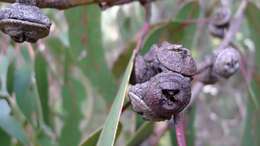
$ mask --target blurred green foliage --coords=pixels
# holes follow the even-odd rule
[[[96,5],[81,6],[61,11],[49,9],[43,11],[51,18],[53,24],[50,36],[39,41],[35,44],[16,44],[1,32],[0,80],[0,146],[19,146],[23,145],[44,146],[92,146],[96,145],[103,146],[121,145],[138,146],[152,134],[155,123],[145,122],[128,109],[122,113],[122,106],[128,101],[126,94],[128,87],[128,83],[133,65],[133,49],[136,45],[135,38],[144,20],[144,11],[138,3],[132,3],[127,5],[113,8],[103,11]],[[226,82],[207,87],[219,91],[215,94],[204,90],[190,111],[186,115],[186,135],[188,145],[231,145],[256,146],[260,145],[259,109],[260,101],[259,97],[260,81],[259,65],[260,31],[260,16],[259,1],[248,3],[245,13],[245,18],[240,31],[236,36],[234,41],[245,58],[248,70],[253,70],[252,78],[245,84],[245,78],[241,73]],[[206,22],[213,8],[218,8],[214,0],[203,3],[196,1],[191,2],[172,0],[166,0],[153,3],[152,27],[144,42],[142,53],[146,52],[153,44],[164,41],[168,41],[172,43],[181,43],[185,47],[191,49],[194,56],[199,60],[209,52],[218,46],[221,41],[209,35]],[[168,129],[165,137],[161,139],[160,144],[164,143],[176,145],[174,129]],[[235,12],[240,1],[235,1],[231,6]],[[232,116],[221,116],[221,112],[228,115],[232,112]],[[250,58],[254,58],[253,63],[250,64]],[[220,104],[219,100],[227,104]]]

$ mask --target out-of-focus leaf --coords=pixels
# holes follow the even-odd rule
[[[256,62],[257,70],[255,77],[255,79],[251,81],[251,83],[249,87],[249,93],[252,98],[248,98],[247,105],[246,119],[245,123],[243,136],[241,144],[244,146],[250,145],[251,146],[256,146],[260,145],[260,139],[259,141],[260,134],[259,130],[260,130],[259,122],[260,120],[259,113],[260,115],[259,100],[260,102],[259,96],[260,98],[259,88],[260,90],[259,74],[260,72],[259,67],[259,62],[260,54],[259,50],[260,46],[260,43],[258,39],[260,38],[260,9],[253,3],[249,2],[246,9],[245,14],[245,15],[247,19],[250,32],[251,39],[254,41],[255,47]]]
[[[144,17],[142,16],[144,15],[140,15],[136,9],[139,9],[135,7],[130,7],[129,10],[130,11],[134,12],[129,14],[126,14],[122,7],[118,10],[116,20],[117,18],[118,27],[120,35],[121,42],[122,41],[127,41],[131,39],[137,32],[141,26],[143,22]],[[140,17],[141,16],[143,17]]]
[[[42,132],[38,135],[37,139],[37,143],[38,142],[40,146],[58,146],[51,138]]]
[[[86,95],[84,86],[79,81],[74,79],[70,76],[67,81],[66,81],[62,90],[63,100],[63,107],[65,115],[64,116],[64,123],[59,140],[59,145],[64,146],[77,146],[80,142],[81,135],[79,127],[82,116],[81,107],[82,101],[85,99]]]
[[[85,140],[84,141],[80,146],[96,146],[100,135],[102,130],[102,128],[99,128],[98,130],[94,132]],[[116,139],[118,138],[121,132],[122,128],[122,124],[119,122],[118,128],[116,134]]]
[[[66,17],[69,25],[70,30],[69,28],[70,46],[71,46],[70,53],[73,56],[73,60],[78,62],[83,72],[89,79],[96,89],[98,93],[100,93],[107,101],[111,103],[114,98],[116,86],[111,71],[109,70],[105,60],[103,47],[102,45],[101,22],[101,14],[100,9],[97,5],[92,5],[88,6],[73,8],[65,12]]]
[[[14,77],[15,67],[15,63],[13,62],[12,61],[8,68],[7,79],[7,89],[9,94],[11,94],[13,92],[14,88]]]
[[[171,129],[170,129],[171,143],[173,146],[177,145],[175,146],[179,145],[177,143],[176,133],[175,130]]]
[[[176,19],[166,24],[160,25],[154,28],[149,34],[146,40],[145,39],[144,47],[142,51],[142,53],[147,52],[153,44],[155,44],[161,41],[168,41],[172,43],[177,43],[181,44],[185,47],[187,48],[191,48],[195,37],[196,27],[196,23],[194,23],[186,22],[185,20],[189,21],[190,20],[194,20],[199,17],[200,9],[198,3],[199,2],[191,2],[187,4],[179,11],[179,12]]]
[[[186,3],[180,10],[177,14],[176,18],[174,19],[177,21],[185,21],[193,19],[195,19],[199,16],[200,10],[199,3],[196,1],[193,1]]]
[[[44,57],[43,57],[41,53],[39,53],[36,55],[35,66],[35,76],[36,80],[37,88],[41,102],[41,106],[43,110],[43,119],[45,123],[49,125],[50,124],[49,117],[49,111],[48,100],[49,96],[48,85],[48,67]]]
[[[16,98],[17,104],[20,109],[27,119],[27,120],[33,124],[33,126],[40,126],[41,123],[42,125],[42,112],[41,105],[37,90],[36,83],[35,85],[32,79],[33,67],[33,66],[29,59],[27,57],[27,62],[16,68],[15,72],[14,81],[14,92],[16,96]],[[21,49],[24,50],[28,50],[26,49]]]
[[[14,90],[16,97],[17,103],[19,107],[28,120],[31,121],[32,119],[31,117],[33,113],[36,114],[36,109],[34,100],[35,101],[32,96],[29,96],[29,93],[31,89],[32,91],[31,85],[32,87],[31,81],[32,69],[30,65],[24,65],[19,68],[16,69],[15,73],[14,86]]]
[[[133,64],[134,55],[132,55],[127,68],[124,75],[123,79],[116,97],[106,120],[97,145],[100,146],[113,146],[115,142],[115,137],[118,126],[119,121],[123,105],[127,90],[128,84],[132,70]]]
[[[10,146],[11,142],[11,138],[6,132],[1,129],[0,130],[0,139],[1,145],[6,146]]]
[[[193,20],[197,21],[196,20],[199,16],[201,8],[200,9],[199,2],[198,1],[194,1],[187,3],[178,13],[175,21],[180,21],[180,22],[184,21],[184,26],[187,25],[189,26],[183,30],[184,32],[184,36],[182,40],[180,42],[187,48],[192,49],[193,42],[196,38],[196,30],[197,26],[196,24],[192,25],[191,26],[189,22],[188,21],[185,25],[185,21]],[[173,35],[175,35],[174,33]]]
[[[25,145],[28,145],[29,143],[28,139],[21,126],[14,118],[10,116],[11,110],[6,100],[2,99],[0,99],[0,128],[2,129],[11,136],[16,138],[22,143]],[[1,145],[3,144],[1,140]]]
[[[142,126],[137,130],[134,136],[130,138],[131,139],[127,142],[127,146],[135,146],[140,145],[143,141],[144,140],[153,132],[153,128],[154,124],[150,122],[144,122]]]
[[[138,129],[146,122],[143,118],[143,117],[138,114],[136,114],[136,131]]]
[[[257,146],[255,142],[253,130],[253,120],[255,108],[255,106],[252,100],[251,99],[250,97],[247,104],[247,110],[246,114],[245,123],[243,134],[243,136],[241,144],[243,146]],[[255,116],[257,116],[256,114]]]
[[[8,96],[7,85],[7,77],[8,69],[10,62],[9,64],[9,59],[8,57],[1,54],[0,57],[1,66],[0,67],[0,84],[1,82],[0,86],[1,84],[0,95],[2,97],[6,97]]]
[[[125,49],[119,56],[113,65],[113,66],[112,70],[115,77],[117,78],[121,77],[125,70],[129,61],[129,60],[131,57],[132,52],[136,44],[135,42],[130,42],[127,46],[129,47]]]
[[[195,139],[196,137],[195,138],[196,131],[195,124],[196,118],[195,120],[196,114],[196,107],[192,107],[192,109],[191,110],[187,112],[187,115],[188,117],[186,121],[188,121],[187,123],[187,127],[185,132],[187,139],[187,145],[195,145]]]
[[[260,34],[260,10],[257,6],[250,2],[249,2],[245,12],[245,15],[247,19],[249,28],[250,30],[250,35],[252,40],[253,40],[255,44],[255,48],[256,54],[255,52],[256,58],[256,64],[258,68],[258,72],[260,69],[260,64],[259,66],[260,58],[260,40],[259,42]]]
[[[62,61],[64,53],[67,50],[65,49],[70,49],[66,47],[68,46],[65,46],[61,40],[55,37],[50,37],[49,39],[48,37],[48,42],[47,44],[52,55],[56,56],[55,57],[54,59],[61,61]]]
[[[251,81],[251,83],[249,87],[249,96],[251,96],[251,98],[248,98],[247,105],[246,113],[246,117],[245,122],[243,135],[242,142],[242,146],[246,146],[248,145],[252,146],[256,146],[260,145],[260,142],[258,137],[260,136],[259,129],[260,131],[260,127],[259,124],[256,124],[260,121],[260,117],[258,116],[260,113],[260,109],[258,104],[260,99],[259,100],[260,95],[259,88],[260,90],[259,82],[253,81]]]

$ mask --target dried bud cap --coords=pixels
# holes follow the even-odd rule
[[[237,72],[239,68],[239,62],[240,56],[237,50],[233,48],[229,47],[231,48],[227,48],[219,52],[218,52],[215,63],[214,63],[213,67],[213,71],[219,76],[224,78],[228,78]]]
[[[229,24],[231,17],[231,12],[230,8],[226,7],[219,7],[214,13],[212,17],[211,22],[213,25],[221,27],[225,27]]]
[[[147,64],[142,56],[138,55],[137,55],[135,59],[133,73],[131,77],[131,83],[134,84],[138,83],[142,83],[149,80],[152,76],[156,75],[157,72],[150,67],[149,64]]]
[[[193,59],[189,50],[185,48],[182,47],[182,45],[175,44],[171,44],[167,42],[163,42],[160,46],[154,45],[151,49],[144,57],[145,61],[146,61],[155,69],[165,71],[171,71],[182,74],[182,75],[187,76],[191,76],[196,73],[197,69],[195,60]]]
[[[49,34],[51,23],[48,17],[42,13],[40,9],[37,7],[33,5],[33,1],[30,2],[30,5],[25,5],[28,4],[25,0],[24,1],[26,4],[15,3],[1,10],[0,11],[0,30],[7,34],[15,41],[21,43],[25,41],[33,43],[37,41],[37,40],[45,37]]]
[[[128,94],[133,107],[133,110],[142,115],[145,119],[149,120],[156,121],[166,120],[171,118],[173,114],[176,114],[182,111],[186,107],[189,102],[191,95],[191,81],[189,77],[185,77],[180,74],[175,73],[171,72],[164,72],[158,74],[150,79],[150,80],[144,83],[135,85],[131,87]]]
[[[197,70],[196,63],[192,57],[190,51],[187,49],[182,47],[182,45],[168,44],[170,43],[164,42],[161,46],[161,48],[157,55],[157,58],[160,64],[169,70],[175,72],[182,74],[186,76],[191,76],[196,73]]]

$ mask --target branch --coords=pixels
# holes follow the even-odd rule
[[[149,31],[151,26],[150,26],[151,10],[151,5],[152,4],[148,3],[144,5],[145,13],[145,21],[142,28],[139,30],[136,38],[136,46],[134,50],[135,56],[138,53],[143,46],[144,40]]]
[[[61,9],[66,9],[82,5],[98,4],[99,5],[103,8],[106,8],[111,7],[117,5],[121,5],[129,3],[136,1],[144,2],[141,0],[36,0],[37,2],[37,6],[41,8],[53,8],[63,10]],[[14,0],[0,0],[0,2],[14,3],[16,1]]]
[[[217,49],[218,50],[225,49],[230,43],[231,41],[232,43],[233,38],[238,31],[240,27],[241,23],[243,19],[243,15],[245,10],[248,3],[248,0],[243,0],[240,5],[234,17],[233,21],[231,21],[230,27],[228,31],[223,40]]]
[[[191,98],[189,103],[182,112],[185,112],[188,108],[192,107],[191,106],[194,102],[197,97],[198,97],[202,90],[204,86],[204,84],[203,83],[198,81],[199,82],[194,83],[194,85],[193,85],[191,93],[192,93]]]
[[[187,144],[186,145],[185,130],[185,124],[184,117],[184,113],[180,113],[174,117],[175,121],[174,119],[175,123],[175,127],[177,142],[178,146],[186,146]]]

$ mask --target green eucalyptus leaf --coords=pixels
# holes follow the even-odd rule
[[[260,40],[259,42],[260,34],[260,10],[254,3],[250,2],[249,2],[245,12],[245,15],[247,19],[249,27],[250,32],[250,36],[252,40],[253,40],[255,45],[255,49],[256,53],[255,52],[256,58],[255,56],[256,60],[257,69],[259,72],[260,64],[259,66],[260,58],[260,50],[259,52],[260,44]]]
[[[6,133],[15,138],[25,145],[28,145],[29,143],[28,139],[22,128],[21,124],[15,119],[10,115],[11,111],[11,109],[6,100],[2,99],[0,99],[0,128],[6,132]],[[1,140],[1,145],[4,144]]]
[[[49,98],[48,81],[48,66],[46,61],[45,60],[45,59],[41,53],[37,53],[35,62],[34,66],[35,72],[35,76],[36,80],[37,88],[41,102],[41,106],[44,110],[43,111],[43,118],[45,123],[49,125],[50,124],[49,113],[49,104],[48,106]]]
[[[259,76],[259,61],[260,55],[259,57],[260,51],[259,53],[260,44],[259,40],[260,36],[260,10],[254,3],[250,2],[249,2],[246,9],[245,14],[245,15],[247,19],[250,33],[249,34],[254,43],[256,54],[255,52],[256,58],[256,64],[257,70],[255,74],[255,79],[251,81],[251,82],[248,88],[249,90],[249,94],[251,98],[248,98],[246,112],[246,117],[245,121],[243,137],[242,138],[241,145],[245,146],[249,145],[252,146],[256,146],[260,145],[260,139],[259,141],[260,133],[260,128],[259,124],[257,124],[260,120],[259,115],[260,111],[259,104],[260,98],[259,100],[260,95],[259,91],[260,87],[260,84],[258,80]]]
[[[0,140],[2,145],[6,146],[10,146],[11,142],[11,137],[4,131],[0,128]]]
[[[70,9],[65,12],[66,17],[68,21],[69,28],[70,50],[70,54],[75,62],[79,65],[83,72],[88,78],[96,89],[96,91],[102,95],[107,101],[111,103],[114,98],[116,88],[115,83],[113,76],[106,63],[104,51],[102,44],[101,19],[101,15],[100,8],[94,4],[89,6],[79,7]]]
[[[96,146],[100,135],[102,131],[102,128],[99,128],[98,130],[94,132],[85,140],[84,141],[80,146]],[[119,121],[119,123],[116,134],[116,139],[118,138],[122,130],[122,125]]]
[[[41,124],[43,124],[41,103],[39,97],[36,85],[34,81],[33,80],[33,66],[31,62],[29,62],[29,58],[25,64],[21,64],[20,66],[16,68],[14,75],[14,92],[16,97],[16,101],[18,106],[29,122],[35,127],[41,127]]]
[[[80,128],[80,123],[82,118],[82,114],[81,109],[82,103],[86,96],[85,89],[81,82],[71,77],[69,77],[62,89],[63,100],[64,118],[64,124],[62,128],[61,135],[59,139],[59,145],[64,146],[70,146],[74,145],[77,146],[80,142],[81,135]]]
[[[133,64],[134,55],[133,54],[129,62],[128,66],[126,70],[123,78],[118,92],[110,111],[106,120],[102,131],[98,141],[98,146],[113,146],[115,142],[116,132],[118,128],[118,125],[122,109],[124,102],[125,97],[127,93],[127,90],[128,84],[132,70]]]

